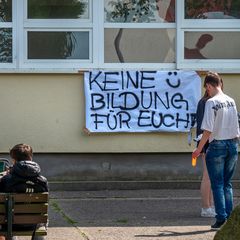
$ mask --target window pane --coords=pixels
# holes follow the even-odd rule
[[[116,63],[120,62],[133,63],[171,63],[175,62],[175,29],[105,29],[105,63]]]
[[[89,59],[89,31],[81,32],[37,32],[28,32],[28,59]]]
[[[11,22],[12,20],[12,0],[1,0],[0,3],[0,22]]]
[[[89,4],[88,0],[57,0],[59,1],[53,0],[28,0],[28,18],[31,19],[77,19],[82,18],[80,19],[85,19],[89,18]]]
[[[185,59],[240,59],[240,49],[239,45],[240,41],[240,32],[214,32],[185,32]]]
[[[175,0],[125,0],[121,1],[115,0],[105,0],[105,21],[108,22],[166,22],[175,22]]]
[[[212,1],[201,0],[195,1],[197,0],[185,0],[185,18],[188,19],[235,19],[233,18],[239,19],[240,17],[240,1],[238,0],[210,0]]]
[[[3,28],[1,29],[0,30],[0,63],[11,63],[12,61],[12,29],[8,28]]]

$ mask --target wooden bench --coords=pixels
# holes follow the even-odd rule
[[[43,236],[47,235],[47,231],[45,225],[48,221],[48,193],[0,193],[0,225],[2,225],[2,229],[0,231],[0,235],[5,236],[7,240],[11,240],[13,236],[32,236],[32,240],[34,236]],[[22,228],[18,225],[34,225],[33,229],[26,229]],[[37,228],[37,224],[42,224],[41,228]]]

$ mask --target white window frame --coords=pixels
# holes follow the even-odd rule
[[[0,23],[0,27],[8,27],[12,28],[13,40],[12,39],[13,59],[13,63],[0,63],[0,72],[31,72],[62,73],[75,73],[80,70],[99,69],[159,69],[164,69],[171,70],[175,69],[192,70],[214,70],[221,72],[239,73],[240,59],[202,59],[198,60],[194,59],[184,59],[184,31],[225,31],[227,32],[240,31],[240,19],[223,19],[225,20],[205,19],[198,20],[190,19],[184,19],[184,4],[185,0],[176,0],[175,19],[176,23],[106,23],[104,20],[104,0],[89,0],[89,19],[27,19],[27,0],[12,0],[12,23]],[[108,28],[127,28],[176,29],[175,56],[176,54],[175,63],[104,63],[104,30]],[[89,31],[90,60],[84,60],[68,59],[64,60],[39,60],[27,59],[27,31]]]
[[[188,69],[201,70],[214,70],[220,72],[224,72],[239,73],[240,59],[184,59],[184,33],[188,31],[195,32],[221,32],[219,31],[228,32],[240,32],[240,19],[189,19],[184,19],[185,0],[177,1],[177,33],[177,47],[176,45],[177,53],[177,69],[190,70]]]
[[[102,27],[101,25],[102,33],[102,37],[103,45],[104,47],[104,33],[105,29],[109,28],[113,28],[120,29],[118,28],[131,29],[142,29],[146,28],[153,29],[176,29],[176,22],[174,23],[159,22],[147,23],[108,23],[104,21],[104,0],[102,0],[102,5],[100,9],[101,9],[102,17],[101,16],[102,22]],[[102,50],[100,53],[100,65],[104,67],[102,68],[113,69],[175,69],[176,63],[123,63],[105,63],[104,60],[104,48],[102,48]],[[175,57],[176,55],[176,43],[175,45]]]
[[[81,67],[79,66],[88,67],[93,65],[93,24],[92,4],[92,0],[89,0],[89,19],[27,19],[27,0],[23,0],[24,2],[22,11],[23,13],[22,17],[23,23],[21,35],[23,40],[21,43],[21,47],[23,50],[19,60],[20,68],[43,69],[61,69],[61,71],[75,71]],[[89,32],[89,59],[56,59],[58,60],[50,59],[27,59],[27,44],[28,46],[27,37],[27,32],[32,31],[54,32],[63,31]]]

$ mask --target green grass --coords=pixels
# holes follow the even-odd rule
[[[78,228],[77,224],[78,222],[72,219],[67,215],[64,212],[59,205],[56,200],[51,199],[50,201],[50,205],[53,209],[53,210],[61,215],[66,222],[76,228],[76,229],[82,237],[86,240],[90,240],[86,234]]]
[[[72,219],[68,216],[65,214],[56,201],[52,200],[50,200],[50,204],[55,212],[57,212],[63,217],[66,222],[74,226],[78,223],[78,222]]]
[[[120,219],[116,220],[117,223],[126,224],[128,223],[128,219]]]

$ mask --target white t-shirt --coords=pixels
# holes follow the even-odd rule
[[[203,121],[201,127],[202,130],[206,130],[212,133],[209,138],[209,142],[216,140],[222,140],[231,139],[239,137],[239,129],[237,111],[235,101],[224,93],[219,93],[211,98],[206,102],[204,116]]]

